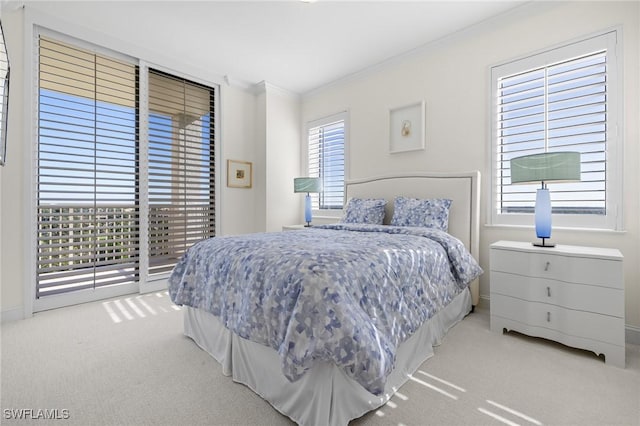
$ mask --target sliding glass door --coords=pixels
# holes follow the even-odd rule
[[[136,82],[137,66],[83,50],[58,41],[40,37],[38,144],[38,221],[37,297],[84,289],[137,281],[139,272],[139,181],[137,123],[138,92]]]
[[[123,292],[137,291],[140,282],[165,277],[185,250],[195,242],[215,235],[214,89],[159,71],[140,67],[136,64],[47,36],[39,35],[38,61],[37,222],[36,300],[51,296],[120,286]]]

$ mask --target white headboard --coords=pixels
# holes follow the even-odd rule
[[[480,219],[479,214],[480,206],[479,199],[480,175],[479,171],[454,173],[436,173],[422,172],[387,175],[361,179],[348,180],[345,185],[345,200],[352,197],[365,198],[383,198],[387,200],[385,224],[389,223],[393,214],[393,200],[398,196],[421,198],[447,198],[452,200],[449,219],[449,233],[462,241],[477,261],[479,258],[479,227]],[[476,279],[471,286],[473,305],[477,305],[479,300],[479,283]]]

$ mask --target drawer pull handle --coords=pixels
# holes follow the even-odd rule
[[[551,287],[547,286],[547,293],[548,297],[551,297],[551,293],[550,288]]]
[[[550,263],[548,260],[545,265],[545,266],[544,270],[547,271],[549,270]]]
[[[547,322],[550,322],[550,312],[547,312]]]

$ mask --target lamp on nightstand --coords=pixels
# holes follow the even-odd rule
[[[514,158],[510,161],[511,177],[511,183],[542,182],[542,187],[537,190],[535,206],[535,226],[537,238],[541,239],[542,243],[533,243],[533,245],[541,247],[551,247],[556,246],[545,241],[551,237],[551,217],[552,211],[549,191],[547,187],[547,182],[570,181],[579,181],[581,172],[580,165],[580,152],[548,152]]]
[[[305,202],[305,222],[307,222],[305,226],[307,227],[311,226],[312,214],[312,209],[310,193],[317,193],[321,191],[321,182],[320,178],[306,177],[302,177],[298,178],[294,178],[294,193],[306,193]]]

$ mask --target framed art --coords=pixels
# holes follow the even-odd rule
[[[395,108],[389,109],[389,153],[395,153],[419,150],[425,149],[425,101],[419,101],[414,103]]]
[[[252,163],[250,162],[233,160],[227,160],[227,186],[235,188],[252,188]]]

